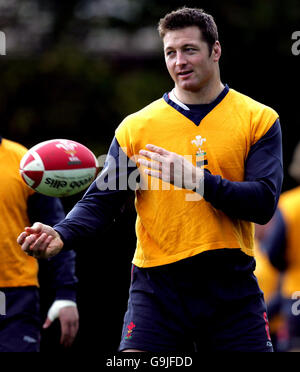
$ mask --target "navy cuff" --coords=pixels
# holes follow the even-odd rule
[[[70,300],[76,302],[76,297],[77,299],[76,292],[76,288],[75,290],[74,286],[67,286],[69,287],[64,287],[56,289],[56,293],[55,300]]]
[[[63,250],[69,250],[74,249],[75,246],[76,248],[76,245],[72,244],[72,234],[66,229],[65,229],[61,226],[53,226],[54,230],[59,234],[61,239],[64,244],[63,246]]]
[[[218,187],[218,185],[221,181],[221,177],[219,176],[212,175],[209,170],[205,169],[204,170],[204,194],[203,196],[205,200],[209,202],[214,201],[216,200],[216,196]]]

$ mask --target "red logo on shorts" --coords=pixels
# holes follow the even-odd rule
[[[267,314],[265,311],[263,314],[265,322],[265,328],[268,339],[268,340],[272,341],[271,340],[269,325],[268,318],[267,319]]]
[[[136,326],[132,321],[127,327],[128,331],[126,336],[125,339],[128,340],[132,338],[133,328],[137,327]]]

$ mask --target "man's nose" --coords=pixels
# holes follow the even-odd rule
[[[183,65],[187,63],[186,59],[183,53],[182,52],[178,52],[176,56],[176,65]]]

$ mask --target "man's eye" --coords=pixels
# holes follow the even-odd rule
[[[170,55],[174,54],[174,51],[167,51],[166,54],[168,56],[172,56]]]

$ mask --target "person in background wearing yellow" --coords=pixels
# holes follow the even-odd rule
[[[41,319],[38,274],[39,267],[38,260],[25,254],[17,244],[15,236],[29,223],[37,218],[51,224],[59,222],[65,216],[62,204],[59,199],[46,196],[37,193],[28,187],[23,181],[19,172],[19,164],[27,149],[20,144],[0,136],[0,226],[0,291],[5,309],[0,317],[0,352],[35,352],[40,351],[41,328],[48,328],[55,319],[59,318],[61,326],[61,343],[67,347],[71,346],[77,334],[79,323],[79,317],[76,302],[76,284],[78,280],[75,274],[75,254],[73,250],[63,252],[55,257],[42,264],[47,272],[47,283],[54,293],[53,304],[49,310],[47,318],[43,324]]]
[[[289,343],[288,349],[293,351],[295,350],[300,351],[300,250],[300,186],[298,186],[290,190],[283,192],[280,197],[277,210],[275,214],[273,223],[267,237],[261,243],[262,250],[267,254],[272,265],[281,272],[281,293],[283,301],[282,310],[287,323],[287,327]],[[291,177],[295,179],[300,184],[300,142],[295,149],[292,161],[288,170]]]

